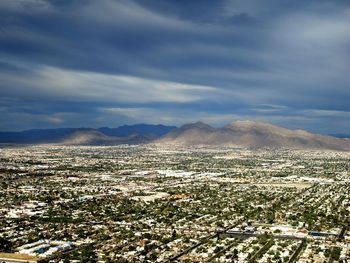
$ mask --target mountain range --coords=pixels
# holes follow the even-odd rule
[[[346,151],[350,151],[350,140],[316,134],[303,130],[293,130],[278,126],[269,123],[252,121],[242,121],[238,120],[227,125],[221,128],[215,128],[201,122],[183,125],[181,128],[174,129],[162,138],[158,140],[159,143],[170,144],[193,145],[213,145],[234,146],[248,148],[280,148],[303,149],[325,149]]]
[[[0,143],[27,144],[38,144],[49,143],[90,145],[109,145],[122,144],[124,143],[129,144],[147,142],[154,140],[163,136],[176,127],[174,126],[139,124],[138,124],[136,125],[125,125],[115,128],[102,127],[97,129],[89,128],[69,128],[47,129],[34,129],[17,132],[0,132]]]
[[[40,129],[29,130],[20,132],[0,132],[0,143],[32,144],[51,143],[65,145],[107,145],[151,143],[171,145],[184,145],[188,146],[199,145],[231,146],[256,149],[257,148],[279,148],[302,149],[324,149],[346,151],[350,151],[350,139],[321,135],[298,129],[294,130],[274,125],[269,123],[252,121],[244,121],[238,120],[220,128],[215,128],[205,123],[199,122],[184,125],[178,128],[174,126],[156,125],[141,124],[135,125],[126,125],[115,128],[102,127],[97,129],[87,128]]]

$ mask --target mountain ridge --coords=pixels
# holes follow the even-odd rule
[[[216,145],[235,146],[247,148],[280,148],[303,149],[325,149],[345,151],[350,151],[350,140],[343,139],[312,133],[308,131],[299,129],[290,129],[269,123],[245,120],[238,120],[219,128],[214,128],[208,125],[200,124],[196,123],[183,125],[179,128],[173,130],[156,142],[162,144],[177,144],[190,146],[193,145]]]
[[[102,134],[106,136],[115,137],[120,137],[122,138],[130,136],[132,134],[142,136],[149,138],[149,140],[158,138],[164,135],[177,126],[168,126],[160,124],[155,125],[151,124],[137,124],[135,125],[125,125],[115,128],[103,127],[95,129],[93,128],[68,128],[46,129],[31,129],[22,131],[14,132],[0,132],[0,143],[29,144],[57,143],[61,143],[65,140],[72,139],[72,135],[77,136],[79,132],[87,136],[87,133],[90,132],[92,137],[94,133],[96,138],[103,137]],[[101,134],[95,133],[97,132]]]
[[[144,135],[134,134],[130,134],[126,136],[119,137],[115,136],[109,136],[97,130],[91,131],[78,131],[72,134],[59,143],[60,145],[75,146],[82,146],[86,145],[91,146],[110,146],[124,144],[136,144],[147,143],[153,140],[155,138],[148,137]]]
[[[18,132],[0,132],[0,143],[29,144],[44,144],[48,143],[62,145],[108,145],[152,143],[161,144],[175,144],[191,146],[196,145],[231,146],[256,149],[259,148],[280,148],[303,149],[325,149],[345,151],[350,151],[350,139],[344,138],[345,139],[335,137],[317,134],[301,129],[290,129],[266,122],[246,120],[236,120],[220,128],[215,128],[203,122],[198,122],[185,124],[180,127],[172,126],[147,124],[125,125],[115,128],[103,127],[95,129],[91,128],[70,128],[48,129],[35,129]]]

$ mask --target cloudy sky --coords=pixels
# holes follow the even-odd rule
[[[124,124],[146,123],[181,124],[200,120],[219,127],[236,119],[262,120],[293,128],[302,128],[321,133],[350,133],[350,1],[324,0],[299,1],[288,0],[82,0],[0,0],[0,130],[20,130],[33,128],[80,127],[114,127]]]

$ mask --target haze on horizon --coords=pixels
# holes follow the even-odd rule
[[[276,0],[220,0],[216,1],[202,0],[183,1],[165,0],[1,0],[0,5],[0,131],[6,131],[38,128],[119,126],[124,124],[147,123],[157,123],[177,125],[195,121],[202,121],[217,127],[228,123],[235,119],[261,120],[291,128],[301,128],[324,134],[339,133],[350,133],[350,2],[343,0],[280,1]]]

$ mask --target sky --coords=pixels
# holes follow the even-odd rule
[[[301,128],[324,134],[350,133],[350,1],[332,0],[214,0],[0,0],[0,131],[14,131],[37,128],[82,127],[115,127],[125,124],[143,123],[180,125],[191,122],[200,121],[219,127],[238,119],[260,120],[292,128]]]

